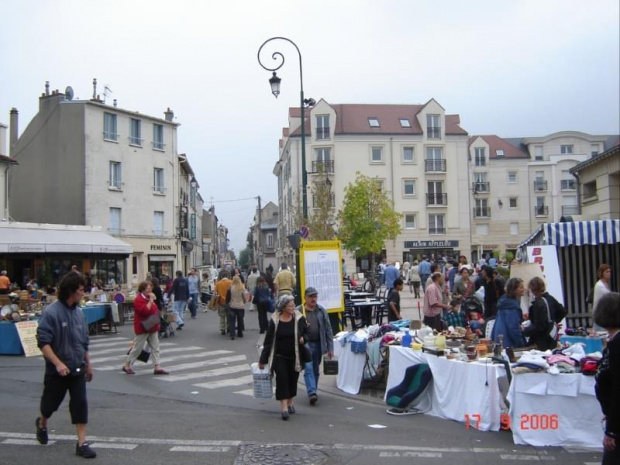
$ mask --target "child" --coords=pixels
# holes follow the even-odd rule
[[[457,299],[455,299],[450,302],[451,310],[447,313],[446,318],[446,322],[448,326],[457,327],[466,327],[467,316],[460,309],[460,301]]]

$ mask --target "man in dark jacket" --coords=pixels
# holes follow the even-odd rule
[[[189,291],[189,285],[187,279],[183,277],[183,272],[179,270],[180,271],[176,271],[176,277],[171,287],[170,294],[174,295],[173,310],[177,315],[177,329],[181,330],[183,328],[184,324],[182,316],[187,304],[187,302],[190,296]]]
[[[93,373],[90,363],[87,325],[83,313],[77,306],[84,295],[85,280],[81,274],[71,272],[63,277],[59,285],[58,300],[46,308],[37,328],[37,340],[46,362],[44,385],[40,406],[41,416],[36,419],[36,437],[40,444],[48,444],[47,420],[59,408],[68,390],[71,396],[69,407],[72,423],[76,425],[78,440],[76,447],[76,455],[86,458],[95,458],[96,454],[85,440],[88,415],[88,407],[86,393],[86,382],[92,381]]]

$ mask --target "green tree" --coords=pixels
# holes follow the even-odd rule
[[[345,196],[342,209],[338,213],[339,238],[347,251],[354,253],[357,258],[370,255],[371,265],[371,271],[375,268],[374,256],[382,251],[386,240],[395,240],[401,229],[401,221],[402,215],[394,210],[394,203],[382,189],[376,180],[358,173],[354,184],[349,184],[345,189]]]
[[[242,250],[241,251],[239,255],[239,265],[241,268],[248,267],[251,263],[252,251],[253,250],[248,247],[247,247]]]
[[[310,189],[309,205],[311,206],[306,224],[309,229],[309,234],[310,240],[331,240],[335,238],[334,225],[336,221],[335,214],[335,199],[331,183],[327,176],[318,176],[313,183]]]

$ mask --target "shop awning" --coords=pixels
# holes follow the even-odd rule
[[[57,225],[26,227],[9,225],[0,227],[0,253],[81,253],[127,255],[133,252],[132,246],[101,231],[70,226],[62,227]]]
[[[527,239],[519,245],[520,248],[529,245],[536,245],[540,244],[553,245],[560,247],[564,247],[572,245],[579,246],[587,245],[614,244],[620,242],[620,220],[608,220],[567,222],[555,223],[546,223],[542,225]]]

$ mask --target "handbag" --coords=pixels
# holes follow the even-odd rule
[[[143,348],[140,354],[138,355],[137,360],[141,361],[142,362],[147,363],[149,359],[151,354],[150,350],[146,350],[146,348]]]
[[[158,313],[156,313],[151,315],[140,323],[145,331],[149,332],[158,324],[159,324],[160,319]]]
[[[217,310],[218,303],[219,299],[219,294],[218,294],[214,292],[212,295],[211,299],[209,301],[208,308],[211,310]]]
[[[337,375],[338,373],[338,360],[334,358],[330,359],[324,359],[323,362],[323,371],[324,375]]]
[[[555,341],[558,341],[559,331],[558,323],[557,323],[551,319],[549,305],[547,301],[543,296],[542,299],[544,301],[547,308],[548,319],[548,323],[551,323],[551,326],[549,332],[550,337]]]
[[[304,345],[299,345],[300,349],[300,355],[301,363],[304,364],[312,361],[312,355],[310,350],[306,344],[302,344]]]

